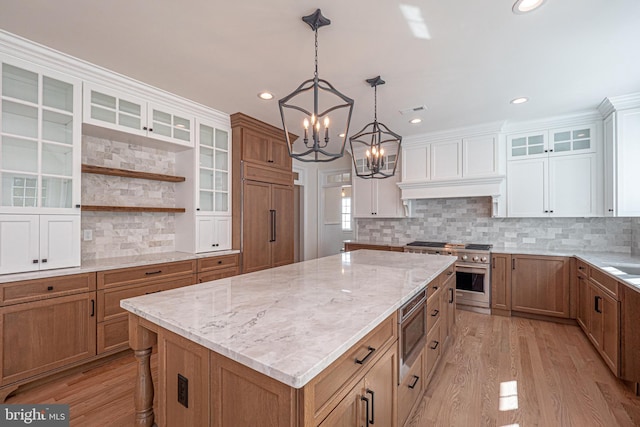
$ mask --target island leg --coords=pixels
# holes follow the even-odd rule
[[[138,427],[152,427],[154,424],[154,415],[153,406],[154,390],[151,372],[150,359],[153,345],[157,343],[157,334],[141,325],[139,317],[129,313],[129,343],[138,362],[134,401],[135,407],[135,421],[134,425]]]

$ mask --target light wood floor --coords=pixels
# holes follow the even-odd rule
[[[614,377],[578,326],[567,325],[512,317],[489,316],[458,310],[456,335],[452,344],[433,377],[416,413],[409,425],[413,427],[434,426],[545,426],[574,426],[578,427],[597,426],[640,426],[640,402],[625,385]]]
[[[525,319],[483,315],[459,310],[455,338],[440,364],[416,412],[408,424],[412,427],[441,426],[508,426],[579,427],[602,426],[640,426],[640,400],[612,375],[579,327]],[[8,399],[6,403],[70,403],[71,425],[84,427],[129,426],[133,424],[133,395],[136,364],[131,355],[98,367],[22,392]],[[155,354],[152,358],[153,375],[158,374]]]

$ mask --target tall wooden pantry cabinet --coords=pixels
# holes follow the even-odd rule
[[[282,130],[243,114],[238,113],[231,115],[232,136],[233,146],[232,153],[233,165],[232,186],[234,190],[232,199],[233,221],[233,248],[241,249],[241,272],[246,273],[292,263],[294,259],[293,198],[293,181],[292,164]]]

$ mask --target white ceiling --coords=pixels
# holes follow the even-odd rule
[[[313,75],[313,32],[300,18],[320,7],[333,24],[319,29],[319,74],[346,95],[356,99],[351,134],[373,119],[373,91],[363,80],[379,75],[388,83],[378,89],[378,119],[403,136],[503,120],[517,121],[547,117],[595,108],[604,97],[640,91],[640,0],[548,0],[542,8],[526,15],[512,14],[513,0],[409,0],[397,2],[385,0],[248,0],[240,1],[182,0],[2,0],[0,7],[0,28],[230,114],[239,111],[281,127],[276,99],[268,102],[258,99],[257,92],[267,89],[275,93],[277,99],[286,95]],[[430,40],[414,37],[399,7],[404,4],[418,8],[429,30]],[[428,108],[420,125],[411,125],[398,111],[425,104]],[[531,102],[517,106],[509,104],[512,97],[528,96]]]

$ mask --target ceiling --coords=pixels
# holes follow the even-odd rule
[[[378,89],[378,118],[393,130],[404,136],[498,121],[522,121],[596,108],[603,98],[640,91],[640,0],[548,0],[539,10],[518,16],[511,11],[514,0],[408,0],[395,1],[346,0],[248,0],[242,1],[176,0],[3,0],[0,9],[0,28],[230,114],[239,111],[281,127],[276,100],[293,91],[302,81],[313,77],[314,33],[300,18],[319,8],[333,23],[319,30],[319,76],[356,101],[350,134],[358,130],[373,119],[373,90],[364,81],[379,74],[387,83]],[[430,38],[415,37],[401,10],[407,7],[414,12],[413,18],[423,18]],[[401,115],[399,111],[426,104],[427,110],[419,114]],[[277,99],[265,102],[256,96],[262,89],[272,91]],[[509,101],[522,95],[531,98],[528,103],[513,106]],[[407,122],[416,115],[424,120],[416,126]]]

